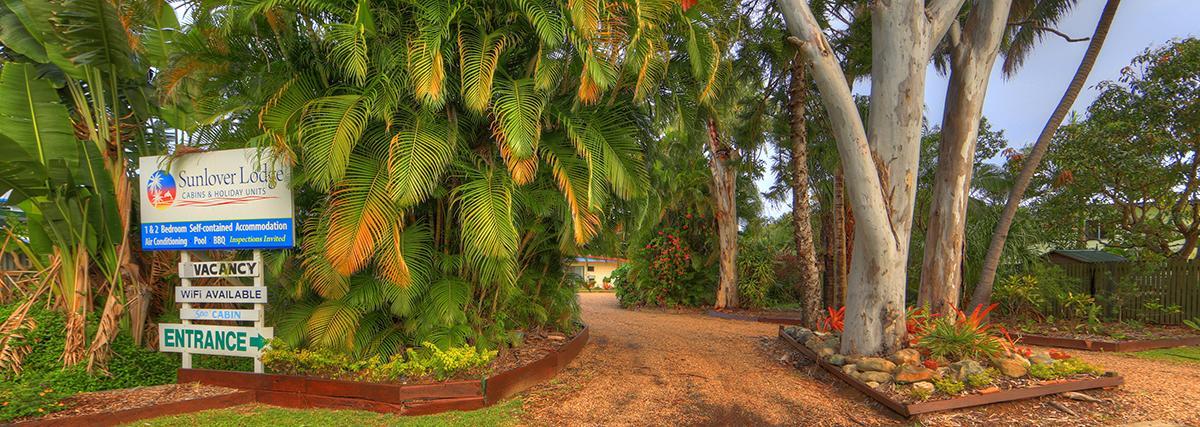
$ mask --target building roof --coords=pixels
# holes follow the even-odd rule
[[[621,263],[628,262],[628,260],[623,258],[610,257],[590,255],[586,255],[584,256],[572,258],[574,262],[588,263]]]
[[[1086,263],[1121,262],[1127,262],[1128,260],[1121,256],[1107,252],[1098,250],[1082,249],[1060,249],[1052,251],[1048,254],[1056,254],[1064,256],[1079,262]]]

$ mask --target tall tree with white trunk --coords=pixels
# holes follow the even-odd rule
[[[950,79],[946,93],[942,127],[922,269],[918,303],[931,309],[934,313],[949,314],[957,306],[961,290],[962,266],[968,200],[983,103],[992,69],[998,55],[1013,0],[989,0],[975,3],[963,24],[953,22],[947,38],[950,68]]]
[[[779,5],[791,33],[812,65],[813,76],[831,120],[847,182],[848,200],[855,214],[854,242],[847,295],[842,351],[851,354],[871,354],[899,350],[905,341],[905,271],[913,213],[926,69],[934,44],[941,40],[965,0],[895,1],[876,1],[871,5],[872,33],[872,61],[869,121],[865,125],[857,110],[844,73],[809,6],[805,0],[779,0]]]

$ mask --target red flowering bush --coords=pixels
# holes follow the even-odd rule
[[[701,261],[716,248],[711,217],[690,214],[674,215],[668,214],[662,227],[641,235],[641,242],[629,250],[630,262],[616,271],[613,276],[618,299],[625,306],[653,305],[658,306],[693,306],[707,304],[712,300],[715,289],[716,273],[716,263]]]

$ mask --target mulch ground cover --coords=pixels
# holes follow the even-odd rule
[[[153,386],[82,393],[69,397],[60,403],[67,409],[36,418],[42,420],[49,420],[101,413],[109,413],[122,410],[140,408],[175,402],[185,401],[239,392],[240,390],[231,388],[203,385],[197,383],[169,384]],[[34,418],[18,420],[16,421],[27,421]]]
[[[1010,331],[1053,337],[1085,340],[1104,341],[1152,340],[1161,339],[1200,337],[1200,331],[1186,326],[1179,326],[1113,322],[1103,323],[1094,327],[1071,321],[1037,322],[1005,320],[1000,323]]]

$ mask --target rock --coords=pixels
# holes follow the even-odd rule
[[[802,327],[798,326],[789,326],[785,328],[784,332],[790,336],[798,342],[805,343],[809,338],[813,336],[813,331],[807,328]]]
[[[847,364],[842,366],[842,372],[848,375],[856,374],[858,373],[857,368],[855,364]]]
[[[909,348],[897,351],[891,358],[891,361],[898,365],[918,365],[921,361],[920,353],[914,349]]]
[[[840,348],[840,338],[836,337],[832,337],[824,341],[824,347],[832,350],[836,353]]]
[[[980,389],[977,390],[979,394],[990,394],[995,393],[1000,391],[999,387],[992,385],[994,386],[990,386]]]
[[[840,354],[835,353],[827,357],[827,362],[832,365],[837,366],[841,366],[845,365],[846,361],[844,356]]]
[[[1029,359],[1030,362],[1035,364],[1042,365],[1048,365],[1054,363],[1055,360],[1050,356],[1048,352],[1044,351],[1040,351],[1033,354]]]
[[[860,360],[857,364],[860,371],[875,371],[887,373],[895,370],[896,364],[883,358],[872,357],[868,357]]]
[[[932,383],[923,381],[921,382],[917,382],[912,384],[913,389],[924,395],[929,395],[933,393],[935,389],[935,387]]]
[[[874,388],[878,388],[881,384],[878,382],[872,381],[868,381],[864,383],[869,387]]]
[[[821,347],[816,350],[819,357],[824,359],[836,353],[832,348],[826,347]]]
[[[858,355],[845,355],[847,364],[856,364],[860,361],[862,360],[862,356]]]
[[[891,374],[886,372],[872,371],[864,371],[859,376],[862,381],[867,382],[871,382],[884,383],[892,381],[893,378]]]
[[[568,338],[564,335],[556,333],[552,333],[547,336],[548,339],[555,341],[564,341]]]
[[[1004,375],[1011,378],[1019,378],[1027,375],[1028,371],[1029,362],[1022,359],[1018,359],[1020,356],[1008,358],[995,358],[991,359],[991,364],[996,368]]]
[[[951,376],[958,381],[964,381],[967,376],[977,374],[984,372],[984,368],[976,361],[968,359],[952,363],[947,367]]]
[[[815,335],[813,335],[803,342],[806,347],[815,352],[820,349],[825,347],[823,339]]]
[[[936,373],[928,368],[910,365],[901,365],[897,370],[894,378],[896,382],[901,384],[921,382],[927,381],[933,379]]]

